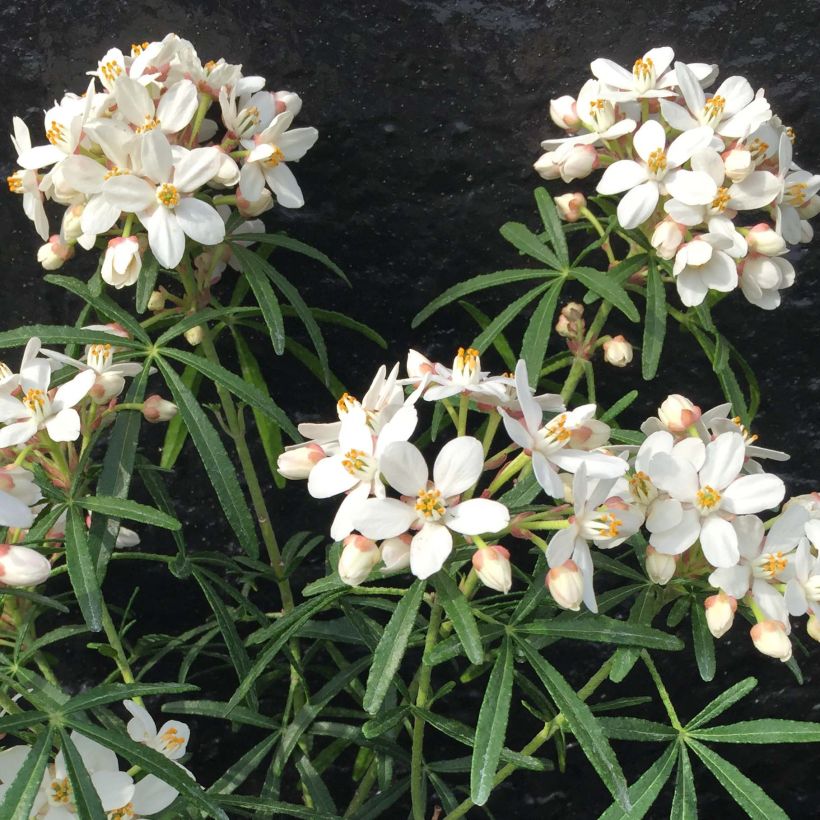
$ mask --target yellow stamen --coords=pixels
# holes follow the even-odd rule
[[[123,68],[114,59],[108,62],[100,65],[100,72],[102,76],[109,84],[114,82],[119,75],[122,74]]]
[[[706,99],[703,111],[707,119],[716,121],[720,119],[724,110],[726,102],[725,98],[719,95],[714,95],[716,96]]]
[[[131,802],[122,807],[108,812],[106,816],[108,820],[133,820],[136,816],[134,809],[133,803]]]
[[[758,138],[754,138],[749,143],[747,147],[751,154],[753,160],[756,162],[760,161],[765,155],[769,148],[769,144]]]
[[[46,133],[47,138],[51,144],[56,145],[64,140],[65,134],[64,128],[58,121],[52,121]]]
[[[663,149],[654,149],[650,154],[647,163],[650,173],[657,174],[666,170],[667,166],[667,159],[666,154]]]
[[[136,128],[136,133],[141,134],[154,129],[160,125],[160,121],[156,118],[146,113],[144,123]]]
[[[711,208],[720,212],[724,211],[730,199],[729,190],[725,187],[719,187],[711,204]]]
[[[131,43],[131,54],[135,57],[140,55],[149,45],[149,41],[145,41],[141,43]]]
[[[180,196],[176,187],[169,183],[163,183],[158,189],[156,193],[156,197],[159,202],[169,208],[174,207],[180,203]]]
[[[650,80],[654,69],[654,65],[651,58],[647,57],[648,58],[640,58],[636,60],[633,66],[633,74],[637,79]]]
[[[623,521],[617,518],[614,513],[610,512],[602,516],[601,521],[605,526],[600,532],[600,538],[614,538],[618,537]]]
[[[696,505],[702,509],[710,510],[716,507],[721,500],[721,494],[711,486],[707,485],[696,492]]]
[[[355,407],[359,405],[358,399],[345,391],[337,402],[337,409],[339,414],[341,415],[345,414]]]
[[[344,458],[341,463],[347,472],[354,476],[366,470],[367,465],[365,460],[367,456],[366,452],[355,449],[351,449],[346,453]]]
[[[792,127],[787,127],[785,132],[790,141],[793,143],[796,141],[796,133]]]
[[[22,401],[31,412],[37,412],[42,410],[45,404],[45,394],[42,390],[35,388],[29,388]]]
[[[186,743],[186,739],[178,731],[176,727],[170,725],[160,736],[161,745],[167,750],[175,750]]]
[[[104,181],[117,176],[130,174],[130,170],[120,168],[115,166],[107,171],[104,175]]]
[[[566,442],[571,436],[571,432],[566,426],[567,414],[561,414],[549,422],[546,427],[549,435],[555,440],[562,442]]]
[[[283,153],[278,146],[272,146],[273,152],[270,156],[263,160],[264,164],[269,167],[275,167],[279,164],[284,161],[285,158]]]
[[[14,193],[18,193],[22,190],[23,184],[22,172],[16,172],[6,178],[7,184],[10,192]]]
[[[445,511],[445,507],[441,497],[441,492],[436,489],[427,490],[423,489],[419,491],[415,508],[421,516],[429,520],[437,520],[443,516]]]
[[[49,793],[49,802],[55,805],[64,804],[70,804],[72,796],[72,787],[67,777],[60,780],[55,780],[50,784]]]
[[[807,191],[807,183],[791,183],[786,190],[790,204],[798,207],[804,204],[808,198]]]
[[[747,445],[755,442],[759,438],[757,434],[753,434],[743,425],[739,416],[735,416],[731,420],[739,429],[739,431]]]

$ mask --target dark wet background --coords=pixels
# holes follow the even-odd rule
[[[816,2],[561,2],[483,2],[479,0],[331,3],[309,0],[297,2],[50,2],[6,2],[0,10],[0,122],[22,115],[35,130],[50,99],[86,86],[85,74],[109,46],[159,38],[171,30],[194,41],[203,60],[222,56],[268,78],[270,87],[296,89],[305,101],[299,124],[319,127],[321,140],[296,170],[308,203],[302,211],[268,213],[267,222],[323,249],[348,272],[355,286],[351,291],[297,259],[280,263],[311,304],[343,310],[371,324],[391,341],[387,363],[402,357],[410,345],[446,358],[475,331],[457,306],[412,332],[409,319],[436,294],[467,276],[521,264],[497,231],[508,218],[537,226],[531,191],[540,182],[531,169],[541,139],[556,131],[547,117],[548,100],[580,89],[591,58],[604,55],[628,66],[649,47],[671,44],[682,59],[720,63],[722,77],[739,72],[766,90],[774,110],[797,131],[796,161],[808,169],[820,169],[820,110],[817,106],[820,5]],[[794,493],[814,489],[818,463],[818,300],[815,293],[820,252],[817,245],[794,255],[799,277],[778,311],[769,314],[748,305],[738,292],[720,306],[718,323],[756,367],[765,399],[756,425],[766,444],[791,451],[796,457],[782,472]],[[787,670],[756,655],[739,628],[722,642],[717,683],[704,685],[682,657],[665,664],[682,715],[694,714],[712,695],[749,673],[762,678],[757,694],[729,714],[738,719],[773,716],[815,719],[817,654],[803,662],[808,682],[798,690]],[[5,309],[1,324],[73,321],[77,307],[55,288],[43,288],[35,254],[39,241],[14,198],[7,194],[0,221]],[[506,784],[490,802],[498,817],[592,817],[606,806],[606,795],[575,750],[566,776],[521,774]],[[795,817],[815,816],[817,757],[810,747],[786,746],[754,754],[737,747],[723,750]],[[675,339],[666,351],[664,380],[645,386],[632,420],[645,416],[669,392],[686,392],[706,408],[720,398],[691,339]],[[153,569],[147,572],[136,606],[153,629],[172,631],[197,623],[203,605],[194,590]],[[218,549],[228,535],[200,500],[208,496],[195,460],[186,458],[179,467],[175,487],[191,543]],[[274,388],[274,395],[295,417],[333,414],[331,398],[299,376],[291,361],[275,359],[259,345],[272,384],[293,386]],[[331,363],[351,389],[361,393],[381,355],[369,343],[332,333]],[[215,725],[200,721],[192,766],[204,783],[216,777],[247,746],[214,738]],[[279,529],[286,534],[316,523],[316,508],[294,487],[271,501]],[[703,816],[738,816],[738,810],[695,762]],[[552,660],[579,683],[592,669],[591,653],[565,650]],[[631,781],[661,750],[619,745]],[[613,398],[640,384],[635,367],[609,373]],[[106,587],[108,596],[127,595],[134,577],[116,566]],[[87,277],[95,264],[86,254],[62,271]],[[13,152],[5,139],[0,146],[4,174],[12,170]],[[522,744],[537,730],[523,718],[515,723]],[[498,312],[514,290],[483,305]],[[632,688],[646,685],[640,671]]]

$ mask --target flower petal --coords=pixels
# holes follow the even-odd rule
[[[301,208],[304,204],[304,197],[295,177],[286,164],[280,162],[277,166],[265,170],[265,177],[278,202],[282,207],[291,208]]]
[[[284,133],[277,139],[277,144],[283,153],[286,161],[299,161],[316,142],[319,134],[316,128],[310,127],[290,130]]]
[[[221,243],[225,237],[225,224],[217,211],[211,205],[193,197],[183,197],[174,210],[179,225],[185,234],[195,241],[206,246],[212,246]]]
[[[365,537],[376,540],[393,537],[405,533],[417,518],[417,512],[413,506],[391,498],[371,498],[364,502],[355,520],[356,527]]]
[[[668,499],[658,499],[652,504],[646,520],[646,527],[650,533],[661,532],[666,531],[678,525],[681,521],[683,517],[683,509],[679,501],[670,498]]]
[[[779,477],[765,473],[761,474],[743,476],[730,484],[723,493],[722,504],[722,509],[735,514],[755,513],[774,508],[783,500],[785,493],[785,485]]]
[[[386,448],[380,460],[380,468],[389,485],[402,494],[415,497],[420,491],[426,488],[428,480],[428,468],[424,457],[415,445],[405,441],[399,441],[392,444]]]
[[[421,579],[427,578],[439,571],[452,550],[452,536],[447,527],[436,523],[426,523],[418,533],[413,537],[410,550],[410,569],[415,576]]]
[[[730,523],[717,515],[713,515],[706,518],[702,523],[700,539],[704,555],[709,563],[716,568],[727,568],[736,565],[739,559],[738,543],[737,534]]]
[[[452,440],[443,447],[436,458],[433,469],[433,482],[446,498],[461,494],[474,485],[480,476],[483,468],[484,458],[482,444],[476,439],[469,436],[464,436]]]
[[[91,774],[91,780],[95,790],[99,796],[103,811],[109,812],[122,808],[130,803],[134,793],[135,787],[132,777],[128,773],[117,771],[99,771]]]
[[[128,174],[111,177],[103,184],[102,193],[107,202],[126,212],[140,212],[151,206],[155,201],[155,188],[145,180],[134,175]]]
[[[214,177],[218,173],[221,162],[221,153],[216,147],[196,148],[189,152],[175,164],[173,183],[180,191],[193,192]]]
[[[185,235],[174,214],[163,206],[158,206],[151,215],[142,220],[148,232],[149,243],[154,255],[163,267],[173,269],[178,265],[184,254],[185,246]]]
[[[704,464],[700,472],[700,482],[702,487],[708,485],[721,491],[728,486],[730,482],[740,474],[745,456],[745,449],[742,436],[735,432],[727,432],[721,434],[706,446],[706,456]]]
[[[659,197],[659,184],[653,180],[649,180],[629,190],[619,202],[617,208],[617,214],[618,220],[622,227],[626,229],[636,228],[645,222],[655,210]]]
[[[449,528],[457,532],[468,535],[474,535],[495,533],[504,529],[509,523],[510,517],[509,512],[505,505],[499,502],[486,499],[477,498],[468,500],[449,508],[444,516],[443,521]]]
[[[190,80],[185,79],[173,84],[161,97],[156,112],[156,116],[160,121],[163,130],[169,133],[174,133],[180,131],[190,123],[198,107],[198,97],[196,87]]]
[[[648,162],[653,152],[658,151],[663,151],[666,145],[666,135],[663,126],[658,122],[654,120],[647,120],[635,133],[633,139],[633,146],[636,152],[644,162]]]
[[[632,160],[619,160],[607,167],[597,185],[597,191],[602,194],[609,195],[620,193],[642,183],[647,180],[647,172],[644,166]]]
[[[134,812],[140,816],[149,817],[162,811],[173,803],[179,793],[165,782],[152,774],[148,774],[136,783],[132,801]],[[189,774],[184,767],[179,767],[184,771]]]
[[[717,193],[717,187],[711,176],[703,172],[676,169],[666,174],[663,180],[663,184],[670,195],[687,205],[707,205],[713,201]]]
[[[649,476],[656,486],[678,500],[684,502],[692,502],[699,488],[698,474],[691,463],[687,460],[662,453],[658,453],[650,461],[648,467]]]
[[[696,510],[684,510],[680,524],[669,530],[657,533],[653,533],[650,539],[650,544],[659,552],[672,555],[681,554],[695,543],[700,533],[701,527],[700,518]]]
[[[65,408],[45,422],[45,427],[50,437],[55,441],[74,441],[79,437],[81,429],[81,423],[79,415],[73,408]]]
[[[322,459],[315,464],[308,477],[308,493],[315,498],[327,498],[349,490],[361,481],[358,477],[348,472],[342,464],[342,455]]]

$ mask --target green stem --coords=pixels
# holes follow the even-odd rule
[[[485,460],[487,456],[493,441],[501,420],[499,412],[493,411],[489,415],[485,432],[483,439],[483,449]]]
[[[199,104],[194,119],[187,147],[191,148],[194,144],[206,114],[212,102],[210,95],[206,93],[200,93],[199,98]]]
[[[457,425],[457,436],[460,437],[466,435],[467,419],[469,408],[469,393],[463,392],[460,397]]]
[[[566,405],[572,396],[578,383],[584,374],[587,350],[589,345],[593,343],[608,318],[612,305],[607,302],[603,302],[598,311],[587,333],[584,341],[580,346],[561,392],[561,397]]]
[[[595,229],[601,238],[605,240],[601,246],[606,254],[610,264],[615,264],[616,262],[611,246],[607,238],[606,232],[598,219],[588,208],[585,207],[580,209],[580,214],[586,218]]]
[[[488,493],[490,497],[502,486],[515,475],[521,471],[530,460],[531,456],[524,452],[521,452],[510,462],[502,469],[488,487]]]
[[[135,679],[122,643],[107,606],[103,600],[102,605],[102,622],[103,628],[109,643],[115,651],[116,655],[115,660],[124,683],[129,684],[134,683]],[[134,700],[142,704],[141,698],[135,697]]]
[[[416,715],[413,727],[411,761],[411,796],[413,816],[414,820],[425,820],[425,796],[423,762],[423,742],[425,722],[421,716]],[[442,605],[434,603],[432,609],[425,642],[424,655],[433,649],[437,640],[442,617]],[[422,663],[418,683],[416,698],[416,706],[421,709],[425,707],[429,698],[432,666]]]
[[[375,758],[369,765],[356,790],[348,806],[342,817],[349,817],[358,810],[370,793],[376,781],[378,774],[378,762]]]
[[[667,690],[649,653],[643,649],[641,656],[654,682],[671,722],[673,728],[677,731],[682,731],[682,726],[674,708]]]

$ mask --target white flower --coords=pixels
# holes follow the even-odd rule
[[[44,241],[49,237],[48,220],[43,203],[43,194],[39,187],[39,179],[35,170],[20,170],[9,176],[7,182],[10,192],[23,195],[23,208],[25,215],[33,222],[37,232]],[[18,117],[13,117],[13,124],[14,133],[12,140],[18,155],[31,150],[31,144],[29,130],[23,121]]]
[[[676,254],[673,269],[677,290],[683,304],[689,307],[701,304],[710,289],[722,292],[730,292],[738,286],[737,265],[728,252],[733,249],[732,239],[721,233],[710,232],[696,236],[692,241],[683,245]]]
[[[743,439],[745,449],[744,472],[751,473],[763,473],[763,468],[755,459],[763,458],[778,461],[786,461],[790,458],[788,454],[784,452],[761,447],[756,444],[758,436],[752,433],[743,425],[739,416],[730,417],[726,416],[731,410],[731,403],[725,403],[709,410],[703,414],[696,429],[705,443],[715,436],[725,432],[739,432]]]
[[[780,257],[771,257],[760,255],[754,255],[744,260],[739,267],[741,291],[749,302],[765,310],[772,310],[778,307],[781,302],[780,290],[790,287],[795,283],[795,271],[790,262]]]
[[[405,533],[396,537],[385,539],[380,545],[381,558],[384,564],[382,572],[394,572],[410,567],[410,558],[412,538],[409,534]]]
[[[542,427],[543,409],[530,393],[527,371],[524,361],[520,360],[516,366],[515,379],[522,415],[521,422],[502,408],[502,415],[507,433],[514,442],[531,453],[533,470],[540,485],[551,497],[559,499],[564,497],[564,487],[558,475],[559,468],[574,474],[582,464],[586,465],[587,475],[591,478],[614,478],[624,474],[628,465],[624,460],[607,454],[586,451],[571,446],[574,433],[576,443],[580,444],[584,437],[581,431],[590,430],[589,423],[594,421],[595,404],[586,405],[559,415]]]
[[[8,465],[0,469],[0,526],[19,528],[28,528],[35,518],[30,508],[41,499],[42,493],[33,480],[32,474],[21,466]]]
[[[177,760],[185,755],[188,741],[190,737],[190,730],[187,724],[174,720],[166,721],[158,730],[155,722],[148,711],[132,700],[127,700],[122,703],[132,716],[127,725],[127,732],[133,741],[144,744],[159,752],[171,760]]]
[[[591,172],[599,167],[600,159],[597,150],[590,145],[570,143],[566,143],[558,146],[555,150],[546,152],[535,162],[533,167],[543,179],[550,180],[561,178],[566,183],[589,176]]]
[[[434,465],[432,482],[423,456],[415,446],[407,442],[395,442],[385,449],[381,459],[381,469],[388,484],[406,496],[406,500],[378,498],[365,501],[355,521],[356,528],[367,538],[378,539],[396,537],[414,526],[421,527],[411,541],[410,569],[418,578],[426,578],[440,570],[452,549],[453,540],[450,530],[467,535],[499,532],[509,524],[509,512],[504,505],[496,501],[479,498],[459,502],[457,497],[476,484],[483,470],[483,448],[477,438],[461,437],[447,443],[438,454]]]
[[[699,539],[707,561],[715,567],[726,568],[734,566],[739,561],[738,534],[724,515],[743,515],[774,507],[782,501],[785,491],[782,480],[770,474],[741,475],[745,453],[743,437],[737,432],[724,432],[706,446],[699,438],[687,438],[673,445],[671,436],[659,431],[652,438],[657,440],[658,449],[650,460],[647,472],[654,485],[670,497],[656,502],[647,521],[652,546],[660,552],[671,554],[681,554]]]
[[[509,395],[509,389],[513,382],[511,378],[499,376],[491,377],[488,371],[482,371],[479,351],[474,349],[459,347],[451,370],[440,364],[435,364],[433,372],[429,375],[428,386],[423,395],[426,401],[435,401],[461,394],[468,395],[479,403],[492,404],[502,404]]]
[[[744,77],[736,76],[727,78],[714,93],[707,97],[698,79],[689,66],[678,61],[675,65],[676,78],[687,108],[665,99],[660,100],[662,116],[673,128],[680,131],[686,131],[700,125],[709,127],[721,136],[735,139],[744,137],[771,117],[771,108],[760,91],[756,97],[748,81]]]
[[[820,175],[813,175],[798,168],[792,170],[792,158],[793,150],[792,143],[787,134],[783,132],[780,136],[778,149],[779,187],[776,212],[776,229],[791,245],[802,242],[801,218],[798,209],[804,207],[820,189]]]
[[[580,123],[577,113],[576,101],[574,97],[565,95],[558,98],[550,100],[549,111],[552,121],[560,128],[567,130],[574,130]]]
[[[259,199],[266,182],[282,207],[295,208],[303,207],[304,199],[301,190],[292,172],[286,163],[300,160],[315,143],[318,138],[318,131],[314,128],[287,130],[293,121],[293,115],[286,111],[277,115],[268,127],[250,140],[243,140],[243,144],[250,151],[241,170],[239,187],[244,198],[252,202]]]
[[[691,205],[701,205],[712,201],[716,193],[716,185],[709,175],[699,171],[688,171],[680,168],[697,151],[708,145],[712,136],[711,129],[703,127],[685,131],[666,148],[666,136],[663,126],[653,119],[643,124],[634,136],[633,147],[641,161],[618,160],[607,168],[597,186],[598,192],[607,195],[629,191],[619,202],[617,212],[619,224],[628,229],[637,227],[649,218],[657,206],[661,193],[668,193],[676,199]]]
[[[799,616],[809,612],[816,617],[820,614],[820,556],[813,556],[807,539],[802,539],[789,563],[787,575],[792,576],[787,579],[785,594],[785,601],[790,615]]]

